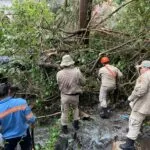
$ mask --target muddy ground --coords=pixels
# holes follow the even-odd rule
[[[69,129],[69,134],[65,135],[61,134],[56,144],[56,149],[54,150],[118,150],[120,149],[114,148],[114,145],[118,144],[118,141],[123,141],[126,137],[127,132],[128,128],[128,121],[129,113],[131,112],[124,111],[120,111],[114,110],[116,111],[111,112],[111,116],[110,119],[102,119],[100,118],[98,113],[96,113],[97,111],[95,110],[93,115],[91,112],[91,119],[89,120],[80,120],[80,128],[76,133],[73,128],[71,123],[70,122]],[[150,127],[145,125],[142,129],[138,139],[136,143],[136,146],[137,150],[149,150],[150,144]],[[49,135],[48,134],[48,128],[37,128],[35,132],[36,139],[36,144],[40,144],[41,146],[45,146],[44,145],[48,139]]]
[[[96,109],[91,113],[91,117],[90,120],[80,120],[80,128],[77,132],[73,130],[72,123],[69,124],[69,134],[65,135],[64,134],[60,134],[58,141],[57,141],[55,150],[119,150],[116,145],[118,145],[118,141],[123,141],[126,137],[127,132],[128,128],[128,121],[129,113],[131,112],[124,111],[120,111],[114,110],[116,111],[111,112],[111,116],[110,119],[101,119]],[[38,148],[42,149],[48,141],[50,136],[50,132],[49,131],[51,127],[51,124],[48,125],[45,123],[46,126],[40,126],[35,128],[35,135],[34,133],[35,139],[35,143],[38,147]],[[145,123],[144,122],[144,126],[143,126],[140,134],[138,139],[136,143],[136,150],[150,150],[150,126]]]

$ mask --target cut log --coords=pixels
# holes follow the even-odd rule
[[[89,119],[90,117],[91,116],[86,113],[80,110],[79,111],[79,115],[81,119]],[[48,115],[40,116],[36,118],[38,119],[47,118],[48,117],[52,117],[58,115],[62,114],[60,113],[62,112],[58,112]]]
[[[37,117],[37,119],[47,118],[48,117],[52,117],[58,115],[62,114],[60,113],[62,112],[56,112],[56,113],[48,115],[42,116]]]
[[[41,62],[37,64],[41,67],[47,68],[51,68],[60,69],[60,66],[57,64],[45,63],[47,62],[43,63]]]
[[[79,111],[79,115],[81,119],[89,119],[90,117],[90,115],[80,110]]]
[[[112,150],[121,150],[121,148],[119,148],[120,144],[124,144],[124,141],[114,141],[112,145]]]

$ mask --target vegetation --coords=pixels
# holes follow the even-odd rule
[[[15,0],[11,8],[2,8],[0,15],[1,22],[0,23],[0,55],[10,56],[12,58],[12,62],[0,68],[1,73],[5,74],[14,83],[20,86],[23,92],[21,93],[35,95],[37,99],[38,106],[41,106],[41,101],[49,99],[51,104],[58,102],[58,97],[59,95],[55,78],[56,73],[59,68],[58,66],[61,60],[62,55],[68,53],[72,55],[76,62],[76,65],[80,66],[87,79],[87,84],[84,88],[85,91],[99,91],[99,84],[96,80],[96,72],[100,66],[96,65],[91,73],[90,71],[98,57],[99,53],[103,53],[107,55],[111,58],[111,62],[121,69],[124,74],[124,78],[121,84],[122,91],[126,96],[130,93],[137,74],[134,67],[138,63],[144,59],[148,59],[150,55],[149,46],[149,35],[150,15],[149,0],[133,0],[128,4],[122,7],[112,15],[106,16],[101,20],[95,22],[94,16],[90,19],[87,29],[91,32],[89,37],[90,41],[89,45],[83,45],[82,42],[84,35],[79,35],[78,22],[79,2],[74,0],[67,1],[67,4],[57,7],[50,8],[51,4],[49,6],[45,0],[38,2],[34,0],[25,0],[21,2]],[[124,0],[114,0],[112,6],[116,9],[128,2]],[[48,68],[42,67],[40,62],[55,65]],[[93,0],[93,6],[96,4],[102,4],[104,0]],[[4,13],[4,12],[9,10],[9,15]]]
[[[149,30],[150,24],[150,0],[131,0],[131,2],[124,6],[129,1],[125,0],[114,0],[111,6],[116,9],[120,7],[117,12],[113,9],[109,16],[99,18],[95,21],[95,17],[92,17],[85,31],[90,31],[89,41],[89,45],[82,44],[85,35],[79,33],[82,32],[78,29],[79,19],[79,1],[74,0],[66,1],[67,4],[60,6],[48,4],[46,0],[42,0],[38,2],[34,0],[26,0],[19,2],[18,0],[14,0],[11,8],[1,8],[0,17],[0,56],[9,56],[11,59],[10,63],[1,65],[0,72],[6,76],[9,77],[10,81],[16,84],[21,88],[21,92],[25,95],[32,95],[36,96],[37,111],[41,111],[45,113],[45,105],[43,105],[42,101],[49,101],[50,109],[47,111],[52,112],[58,110],[59,96],[58,88],[55,77],[59,67],[58,68],[62,56],[67,53],[71,54],[79,67],[80,67],[87,79],[87,83],[83,91],[99,91],[99,84],[96,79],[98,69],[100,66],[98,62],[95,66],[95,62],[101,52],[102,54],[110,56],[111,63],[120,68],[124,75],[123,81],[120,84],[121,92],[124,96],[128,96],[132,89],[137,75],[134,65],[142,61],[142,60],[150,58],[150,34]],[[54,146],[60,131],[57,123],[50,131],[51,136],[49,141],[46,146],[45,150],[54,149]],[[102,5],[105,0],[93,0],[93,5],[100,4]],[[49,67],[44,67],[47,62]]]
[[[48,139],[50,139],[47,143],[45,147],[45,148],[42,149],[44,150],[54,150],[55,146],[56,143],[60,133],[60,125],[58,124],[61,124],[57,122],[51,127],[50,132],[50,138]]]
[[[1,32],[0,53],[2,55],[10,56],[14,60],[5,67],[6,68],[1,70],[2,74],[5,72],[12,82],[19,85],[25,93],[30,93],[38,96],[39,100],[44,99],[44,96],[52,95],[52,88],[54,88],[56,84],[55,79],[55,74],[53,74],[49,77],[48,73],[44,70],[38,66],[38,61],[40,61],[40,57],[44,50],[46,50],[52,47],[52,43],[50,40],[51,37],[53,37],[53,30],[49,30],[53,23],[55,17],[54,13],[52,13],[47,5],[46,1],[37,2],[33,0],[26,0],[22,2],[14,1],[11,8],[4,8],[4,9],[9,9],[11,13],[12,21],[3,13],[1,13]],[[17,65],[15,65],[20,63],[21,67]]]

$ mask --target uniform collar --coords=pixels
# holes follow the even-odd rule
[[[6,98],[0,100],[0,104],[3,103],[4,103],[10,100],[11,98],[9,95],[8,97],[4,97]]]
[[[64,70],[68,70],[76,68],[73,66],[69,66],[71,67],[65,67]]]
[[[110,64],[106,64],[103,66],[110,66]]]

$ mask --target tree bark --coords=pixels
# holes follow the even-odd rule
[[[88,25],[91,18],[92,2],[92,0],[80,0],[80,4],[79,15],[79,27],[80,29],[84,29],[88,28]],[[89,30],[85,30],[87,31],[83,31],[80,35],[81,36],[85,36],[83,39],[83,44],[89,44],[89,32],[90,34]]]

